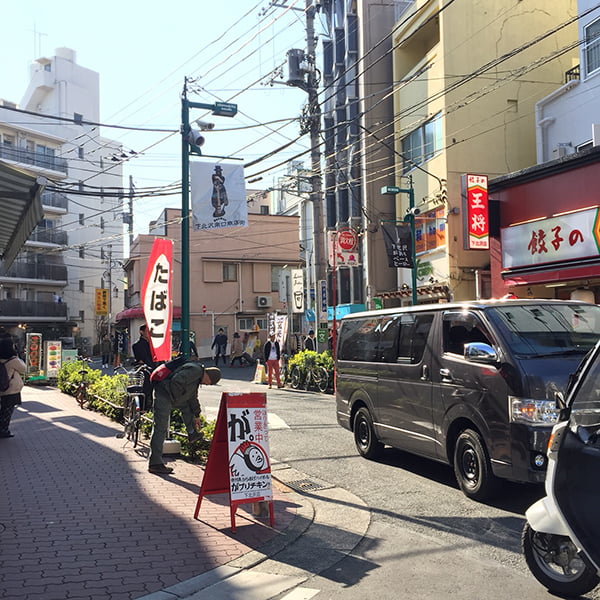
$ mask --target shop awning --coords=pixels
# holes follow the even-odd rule
[[[138,319],[144,319],[143,307],[139,306],[135,306],[124,310],[116,314],[115,321],[117,322],[125,320]],[[173,310],[173,319],[181,319],[181,308],[176,306]]]
[[[36,176],[0,161],[0,274],[5,273],[10,266],[28,238],[43,216],[43,210],[40,197],[46,183],[46,178]]]

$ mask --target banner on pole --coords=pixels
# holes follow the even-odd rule
[[[142,304],[154,360],[159,361],[171,360],[172,305],[172,295],[171,291],[172,279],[172,241],[167,239],[159,238],[154,240],[142,287]]]
[[[238,164],[222,163],[210,163],[193,160],[190,164],[191,204],[194,230],[210,230],[231,227],[240,227],[248,225],[248,215],[246,194],[243,165]]]
[[[291,269],[291,307],[293,313],[304,313],[304,277],[302,269]]]
[[[413,243],[410,225],[407,223],[382,223],[381,226],[387,254],[389,267],[398,268],[413,268],[412,251],[412,243]]]

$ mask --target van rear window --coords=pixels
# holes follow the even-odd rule
[[[338,351],[339,360],[391,363],[401,362],[414,364],[420,362],[422,358],[433,319],[433,314],[427,313],[421,313],[417,315],[409,314],[401,314],[365,319],[355,319],[344,321],[342,326]]]

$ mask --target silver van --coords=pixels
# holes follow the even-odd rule
[[[500,478],[521,482],[543,482],[546,465],[546,448],[551,428],[557,417],[556,393],[564,393],[571,374],[600,337],[600,307],[582,302],[553,300],[492,300],[379,310],[352,314],[341,319],[336,354],[336,407],[338,424],[353,432],[356,446],[363,457],[375,459],[387,445],[452,465],[459,485],[468,497],[482,501],[492,496]]]

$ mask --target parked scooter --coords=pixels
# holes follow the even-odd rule
[[[548,444],[548,464],[545,484],[546,496],[531,506],[526,512],[527,521],[522,534],[522,548],[528,567],[537,580],[553,594],[564,597],[576,597],[589,592],[600,583],[600,341],[582,363],[572,378],[566,402],[559,397],[560,416]]]

